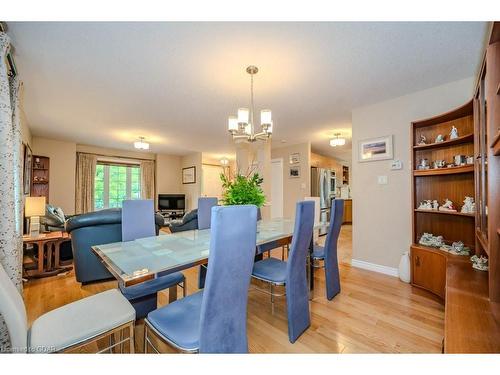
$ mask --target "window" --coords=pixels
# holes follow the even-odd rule
[[[95,210],[107,208],[122,207],[122,200],[135,199],[140,199],[140,167],[135,165],[115,164],[101,163],[97,162],[94,190],[94,206]]]

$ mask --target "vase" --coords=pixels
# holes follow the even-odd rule
[[[410,261],[409,252],[407,251],[402,254],[401,259],[399,265],[399,276],[400,280],[406,283],[410,283]]]

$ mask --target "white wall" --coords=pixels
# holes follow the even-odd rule
[[[75,198],[76,154],[76,143],[56,140],[33,136],[32,140],[33,147],[32,150],[34,155],[46,156],[50,158],[49,183],[49,203],[61,207],[65,214],[75,214]]]
[[[353,259],[391,267],[397,267],[402,253],[408,250],[411,243],[411,185],[410,122],[429,117],[448,111],[463,104],[471,99],[474,81],[472,77],[361,108],[353,109],[352,116],[353,152],[352,163],[353,231]],[[404,170],[390,171],[390,160],[358,163],[358,141],[369,138],[393,134],[394,150],[394,158],[402,160]],[[380,174],[388,177],[388,185],[377,185],[377,178]]]
[[[271,149],[271,159],[283,158],[283,216],[287,218],[293,218],[295,214],[296,203],[304,199],[304,197],[309,196],[311,188],[310,184],[311,154],[311,147],[310,142]],[[289,159],[291,153],[300,153],[300,178],[290,178],[289,173],[290,166]]]

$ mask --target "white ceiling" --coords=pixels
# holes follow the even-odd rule
[[[130,149],[134,140],[142,134],[151,142],[152,152],[183,154],[193,151],[202,151],[218,155],[234,153],[233,145],[227,133],[227,117],[249,101],[249,78],[245,71],[246,65],[255,64],[260,69],[255,81],[256,109],[272,108],[275,127],[273,143],[311,141],[313,150],[350,161],[350,142],[342,148],[329,148],[328,139],[339,130],[349,138],[351,131],[351,109],[474,75],[480,60],[487,24],[474,22],[452,23],[201,23],[8,23],[15,50],[16,63],[25,87],[25,111],[33,134],[101,146]]]

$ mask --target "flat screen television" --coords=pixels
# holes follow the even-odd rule
[[[161,211],[185,210],[185,194],[158,194],[158,209]]]

